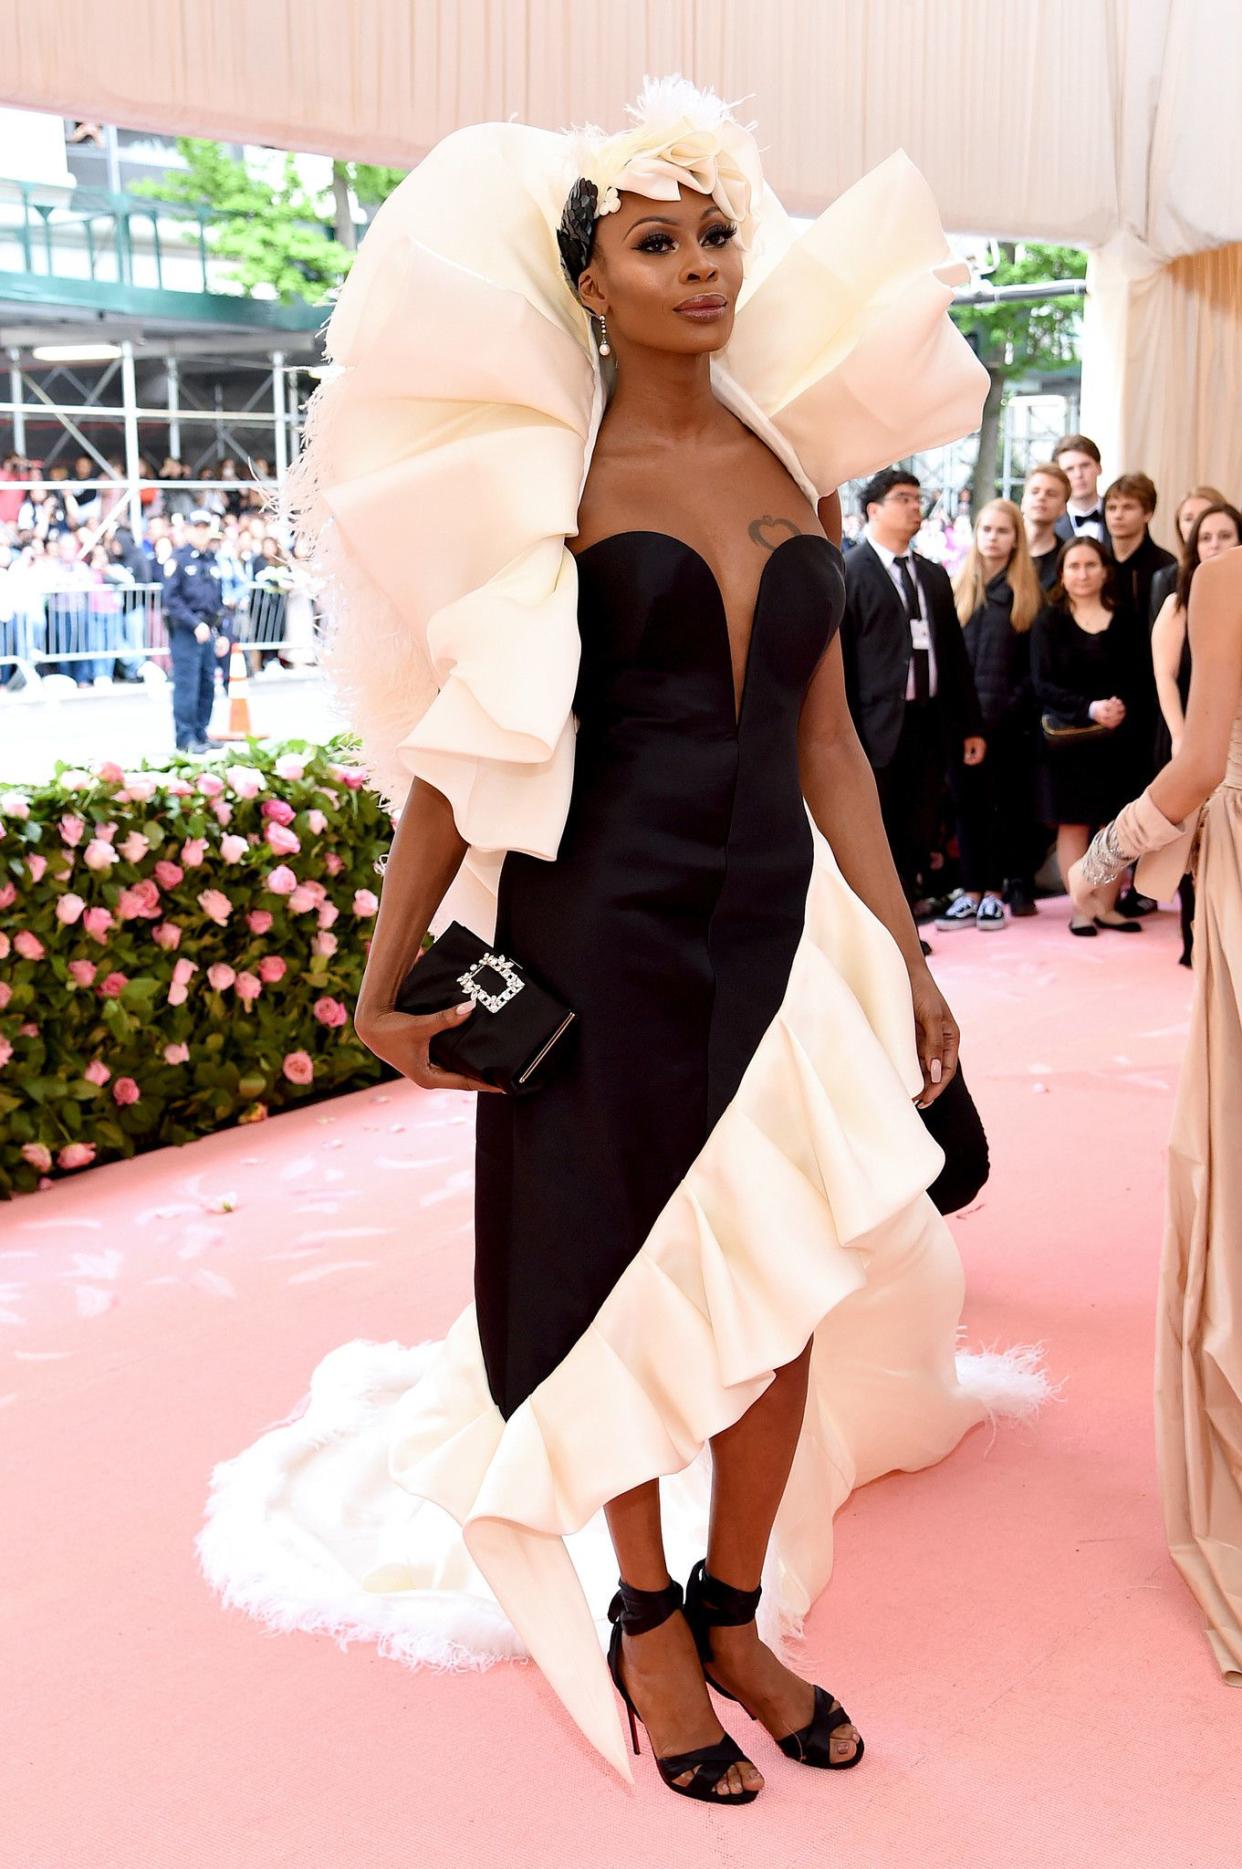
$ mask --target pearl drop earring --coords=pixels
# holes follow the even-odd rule
[[[608,340],[606,321],[603,315],[599,316],[600,332],[598,350],[601,357],[611,356],[611,347]]]

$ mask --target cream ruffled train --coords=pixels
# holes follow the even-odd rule
[[[704,1551],[707,1493],[704,1442],[740,1417],[778,1369],[815,1336],[808,1408],[791,1478],[776,1522],[767,1569],[769,1629],[796,1627],[830,1576],[833,1515],[853,1488],[888,1471],[932,1465],[989,1413],[1029,1413],[1046,1392],[1035,1354],[955,1355],[964,1280],[952,1235],[923,1191],[942,1159],[910,1104],[916,1086],[904,968],[890,939],[844,884],[819,838],[805,929],[782,1008],[758,1047],[735,1097],[643,1246],[573,1350],[506,1423],[487,1388],[472,1308],[439,1345],[349,1343],[316,1369],[305,1409],[216,1471],[199,1553],[206,1578],[226,1600],[272,1626],[377,1641],[384,1653],[412,1665],[477,1666],[530,1653],[597,1748],[625,1774],[629,1769],[599,1636],[616,1569],[600,1509],[607,1499],[662,1474],[670,1561],[683,1571]]]

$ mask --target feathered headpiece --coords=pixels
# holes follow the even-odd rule
[[[729,107],[712,91],[701,91],[680,75],[657,80],[648,78],[636,103],[627,109],[633,121],[631,129],[610,136],[592,125],[572,134],[571,155],[578,176],[567,198],[558,233],[562,261],[572,287],[590,260],[597,220],[619,209],[621,192],[632,192],[656,201],[676,201],[683,185],[710,197],[736,226],[739,245],[749,247],[754,232],[753,208],[764,186],[758,151],[751,129],[734,120]]]

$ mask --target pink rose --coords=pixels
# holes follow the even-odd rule
[[[111,846],[114,840],[117,827],[116,822],[96,823],[95,830],[96,839]]]
[[[256,935],[263,935],[269,931],[273,922],[272,912],[263,909],[248,911],[247,918],[247,923],[251,932]]]
[[[132,1077],[122,1077],[117,1079],[113,1087],[113,1098],[117,1105],[132,1105],[140,1101],[141,1093],[138,1085]]]
[[[301,849],[301,842],[297,835],[282,824],[269,821],[266,827],[266,844],[277,855],[289,855],[298,854]]]
[[[113,761],[105,761],[97,766],[96,771],[98,778],[106,783],[120,785],[125,782],[125,775],[119,764]]]
[[[10,950],[10,939],[7,933],[0,931],[0,959],[8,958]]]
[[[209,889],[198,894],[197,900],[205,915],[218,926],[226,926],[232,911],[232,904],[228,897],[218,890]]]
[[[286,865],[279,865],[267,874],[266,881],[267,890],[271,893],[282,896],[290,896],[298,886],[298,879],[292,870]]]
[[[157,789],[157,781],[155,775],[145,772],[125,774],[125,787],[131,799],[138,802],[144,802],[153,797]]]
[[[27,856],[26,861],[32,882],[37,883],[41,881],[47,869],[47,859],[42,853],[32,853]]]
[[[247,840],[244,836],[229,834],[222,838],[220,847],[222,856],[225,862],[233,863],[238,861],[247,854],[249,847]]]
[[[180,944],[182,930],[179,925],[167,922],[163,922],[153,930],[153,939],[160,948],[166,951],[174,951]]]
[[[175,962],[172,975],[173,983],[180,985],[187,985],[198,970],[198,964],[182,956]]]
[[[326,898],[326,887],[317,879],[309,879],[301,885],[313,898],[317,905],[323,902]]]
[[[82,926],[93,939],[102,944],[106,939],[109,932],[114,925],[114,918],[107,909],[99,905],[85,909],[82,919]]]
[[[274,983],[280,981],[284,976],[287,970],[285,961],[279,956],[266,956],[258,963],[258,973],[261,980],[266,983]]]
[[[262,984],[258,976],[249,971],[242,971],[237,974],[235,985],[235,990],[238,997],[244,1001],[251,1002],[258,998],[262,990]]]
[[[14,791],[8,791],[0,795],[0,816],[21,820],[26,820],[29,816],[29,803],[24,794]]]
[[[203,863],[207,847],[207,840],[203,838],[191,838],[186,839],[182,846],[180,854],[182,861],[186,868],[193,868],[200,867]]]
[[[52,1158],[50,1150],[43,1144],[30,1142],[23,1145],[21,1152],[23,1159],[31,1166],[41,1173],[46,1173],[52,1165]]]
[[[138,864],[148,855],[150,847],[149,841],[144,834],[136,830],[131,830],[119,847],[122,856],[128,863]]]
[[[95,1160],[95,1144],[80,1142],[73,1142],[61,1148],[57,1156],[57,1164],[63,1170],[73,1170],[89,1165]]]
[[[183,879],[183,871],[179,865],[167,859],[161,859],[154,865],[154,876],[160,887],[164,889],[171,889],[177,886]]]
[[[192,794],[193,788],[186,779],[175,777],[168,780],[166,788],[170,796],[187,797]]]
[[[125,986],[128,982],[126,975],[117,970],[108,974],[100,985],[99,991],[105,996],[111,998],[119,998]]]
[[[83,769],[69,769],[60,774],[59,782],[65,789],[87,789],[92,783],[91,775]]]
[[[102,1086],[108,1083],[111,1077],[111,1070],[101,1061],[97,1059],[92,1061],[84,1070],[83,1075],[87,1081],[97,1086]]]
[[[89,843],[84,853],[84,861],[87,867],[95,872],[107,870],[117,859],[116,852],[107,841],[97,838]]]
[[[315,808],[305,813],[308,827],[314,835],[321,835],[327,830],[328,820],[322,810]]]
[[[135,918],[152,919],[161,914],[161,902],[158,886],[149,878],[144,878],[122,890],[117,902],[117,915],[121,921]]]
[[[10,878],[0,888],[0,910],[10,907],[16,898],[16,887]]]
[[[166,997],[169,1006],[180,1006],[186,1002],[188,995],[186,984],[174,981],[169,984]]]
[[[360,789],[366,782],[366,774],[364,769],[357,767],[349,767],[333,765],[329,769],[332,778],[352,790]]]
[[[62,842],[71,848],[75,848],[80,842],[85,830],[85,822],[81,817],[74,814],[66,814],[61,817],[59,824]]]
[[[275,771],[281,779],[293,782],[301,780],[306,772],[302,756],[294,753],[284,753],[275,760]]]
[[[11,988],[8,983],[4,981],[0,981],[0,1010],[7,1008],[11,998]]]
[[[98,972],[95,964],[85,960],[78,959],[68,962],[68,970],[69,974],[76,984],[83,987],[88,987],[92,985]]]
[[[304,885],[298,885],[288,897],[288,905],[292,913],[299,914],[307,912],[316,907],[317,901],[314,892]]]
[[[224,963],[215,963],[207,969],[207,979],[214,990],[221,992],[233,985],[236,977],[235,970],[230,966]]]
[[[255,768],[242,765],[235,765],[227,768],[225,776],[230,787],[238,797],[249,799],[256,797],[266,786],[264,776]]]
[[[338,938],[330,932],[319,932],[313,937],[311,945],[312,953],[324,957],[329,957],[337,951],[338,945]]]
[[[34,961],[42,959],[45,954],[44,944],[29,930],[21,930],[15,936],[13,942],[14,948],[20,957]]]
[[[12,1058],[12,1045],[8,1038],[0,1033],[0,1067],[7,1065]]]
[[[212,807],[214,816],[219,824],[224,827],[230,823],[233,815],[232,807],[225,799],[217,799]]]
[[[39,1027],[34,1021],[29,1021],[19,1025],[19,1035],[31,1038],[35,1038],[39,1037]]]
[[[347,1022],[348,1014],[344,1004],[329,996],[322,996],[314,1002],[312,1009],[313,1015],[317,1021],[331,1028],[338,1028]]]
[[[336,876],[344,868],[344,863],[339,854],[333,851],[325,852],[322,860],[325,869],[330,876]]]
[[[163,1057],[166,1064],[175,1065],[188,1061],[189,1055],[189,1048],[185,1043],[167,1044],[163,1050]]]
[[[331,928],[339,916],[339,909],[336,904],[326,901],[321,903],[318,912],[318,924],[321,929]]]
[[[261,808],[261,818],[286,826],[291,823],[296,814],[293,808],[285,800],[273,798],[265,801]]]
[[[312,1083],[314,1075],[314,1065],[309,1055],[303,1049],[286,1054],[282,1066],[283,1075],[291,1082],[299,1085]]]
[[[225,789],[225,782],[218,774],[208,771],[201,771],[197,783],[199,792],[206,798],[215,798],[221,795]]]

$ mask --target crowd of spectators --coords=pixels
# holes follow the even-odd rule
[[[931,556],[913,548],[928,515],[918,478],[902,469],[888,468],[866,483],[846,543],[847,605],[842,644],[852,712],[873,766],[890,839],[916,918],[944,932],[1003,929],[1009,917],[1032,915],[1053,849],[1062,878],[1101,825],[1143,788],[1180,742],[1191,673],[1186,611],[1198,564],[1242,543],[1242,513],[1217,487],[1197,486],[1183,496],[1173,515],[1179,551],[1169,553],[1150,536],[1158,489],[1143,472],[1120,474],[1101,492],[1101,452],[1089,436],[1071,433],[1027,475],[1020,504],[992,499],[966,524],[964,552]],[[1155,907],[1127,878],[1098,916],[1070,920],[1073,935],[1136,934]],[[1182,887],[1184,962],[1189,963],[1193,894],[1188,880]]]
[[[177,553],[189,543],[191,514],[202,512],[209,517],[222,603],[222,637],[252,643],[255,666],[279,665],[313,642],[316,624],[308,582],[284,550],[269,509],[271,471],[264,460],[242,475],[231,457],[195,473],[175,457],[140,461],[140,537],[130,525],[129,493],[121,460],[109,459],[107,472],[87,456],[45,467],[10,453],[0,468],[0,687],[22,685],[31,666],[42,675],[63,674],[80,686],[141,680],[145,664],[168,668],[168,624],[161,599]]]

